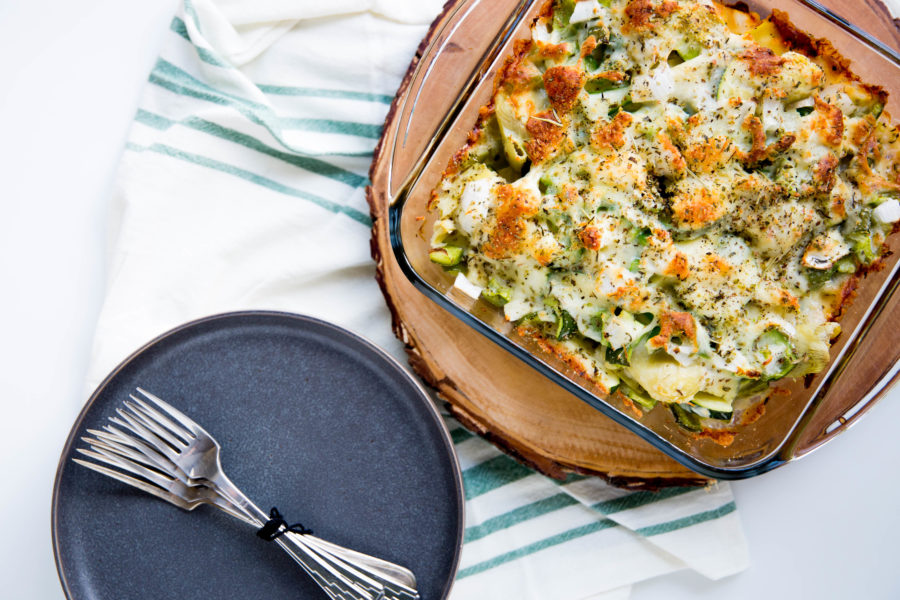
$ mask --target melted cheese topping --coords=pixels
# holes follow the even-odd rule
[[[824,76],[823,59],[792,50],[773,23],[701,0],[558,0],[534,22],[532,40],[520,43],[499,76],[491,107],[472,141],[435,190],[432,207],[441,214],[433,233],[434,248],[463,248],[455,268],[487,298],[610,392],[617,388],[647,408],[657,401],[686,404],[703,417],[760,388],[756,383],[818,371],[827,363],[829,343],[840,329],[833,321],[846,280],[878,258],[884,239],[900,216],[899,134],[882,111],[885,95],[880,89],[858,83],[850,74]]]

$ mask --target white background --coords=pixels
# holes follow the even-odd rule
[[[83,384],[96,320],[104,296],[107,208],[112,179],[138,99],[176,5],[174,0],[95,0],[32,2],[0,1],[0,292],[0,599],[63,600],[50,544],[50,495],[58,457],[70,427],[88,393]],[[900,598],[896,542],[900,529],[900,389],[895,390],[852,430],[804,460],[758,478],[733,484],[753,564],[746,572],[716,583],[687,572],[642,583],[634,588],[634,600],[800,598]]]

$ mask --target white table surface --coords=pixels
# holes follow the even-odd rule
[[[112,178],[138,98],[175,5],[175,0],[85,0],[24,3],[0,1],[0,270],[0,505],[0,598],[62,600],[50,542],[50,498],[58,458],[71,425],[88,393],[83,384],[96,320],[103,299],[108,199]],[[900,573],[894,536],[900,536],[900,433],[900,389],[896,389],[854,428],[815,454],[762,477],[733,484],[753,559],[750,570],[715,583],[688,572],[644,582],[634,588],[634,600],[698,598],[716,599],[803,598],[900,598]]]

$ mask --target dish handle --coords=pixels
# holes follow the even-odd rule
[[[386,182],[391,206],[410,188],[442,140],[445,132],[466,102],[487,100],[470,98],[470,93],[483,78],[489,75],[504,46],[517,31],[533,5],[533,0],[467,0],[450,5],[432,25],[432,32],[425,38],[427,42],[418,50],[414,69],[410,70],[397,95],[401,100],[391,108],[398,113],[392,131],[386,132],[382,143],[391,157]],[[498,33],[496,14],[508,14]]]
[[[818,394],[814,405],[810,407],[782,454],[786,461],[807,455],[850,427],[893,387],[900,376],[900,294],[897,290],[900,277],[894,277],[880,302],[874,308],[860,328],[858,336]]]

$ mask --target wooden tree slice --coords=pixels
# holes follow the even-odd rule
[[[640,489],[656,489],[669,486],[704,485],[710,480],[684,467],[527,366],[432,302],[412,286],[399,268],[389,242],[387,174],[391,156],[383,137],[374,156],[367,196],[373,221],[371,252],[377,266],[377,278],[391,312],[393,332],[404,344],[412,367],[447,402],[450,412],[464,425],[521,462],[551,477],[564,478],[568,472],[599,476],[618,486]],[[886,7],[877,0],[823,0],[825,4],[852,18],[854,23],[892,46],[900,48],[900,34]],[[436,33],[433,27],[411,64],[388,115],[384,131],[389,132],[398,116],[397,108],[408,91],[410,79],[422,52]],[[445,15],[460,0],[450,0],[443,11]]]

